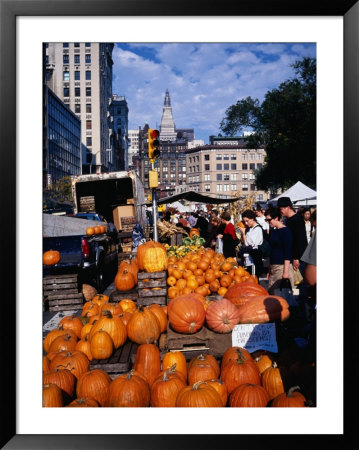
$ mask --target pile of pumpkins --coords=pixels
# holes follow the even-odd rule
[[[93,235],[102,234],[106,232],[107,230],[106,226],[104,225],[98,225],[91,227],[87,227],[86,230],[86,235],[90,236]]]
[[[114,282],[116,289],[121,292],[126,292],[132,290],[138,283],[137,275],[139,271],[142,271],[150,273],[159,272],[166,270],[168,262],[167,251],[163,244],[153,241],[149,241],[143,244],[142,244],[137,247],[137,253],[136,257],[130,260],[123,260],[120,264]]]
[[[220,364],[213,355],[202,354],[193,358],[187,363],[182,351],[164,353],[162,360],[157,345],[145,343],[138,347],[133,367],[128,373],[120,374],[113,379],[102,369],[89,370],[89,360],[82,351],[60,352],[43,371],[43,407],[50,407],[223,407],[301,407],[310,406],[298,385],[285,390],[280,369],[274,361],[265,353],[255,358],[243,348],[231,347],[226,350]]]

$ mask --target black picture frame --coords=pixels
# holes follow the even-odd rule
[[[223,0],[218,6],[217,2],[179,0],[92,0],[72,2],[57,0],[0,0],[0,140],[0,187],[3,216],[2,235],[0,242],[0,252],[2,264],[3,302],[1,333],[2,337],[2,358],[3,366],[1,448],[12,449],[59,449],[67,448],[148,449],[219,448],[260,443],[278,448],[290,446],[297,448],[305,446],[310,449],[318,445],[318,440],[327,439],[329,447],[348,448],[354,429],[355,414],[346,414],[344,435],[301,435],[301,429],[298,423],[298,435],[276,435],[212,435],[166,435],[166,430],[160,435],[16,435],[16,354],[15,350],[16,334],[16,234],[14,230],[17,216],[16,209],[16,17],[23,16],[219,16],[342,16],[344,20],[344,93],[344,210],[351,211],[351,220],[345,223],[346,236],[352,236],[344,242],[344,258],[354,254],[353,248],[357,248],[357,234],[354,230],[356,205],[354,180],[359,166],[357,147],[359,128],[359,62],[358,53],[359,31],[359,6],[357,0],[346,0],[331,2],[320,0],[303,0],[299,3],[280,0],[238,0],[233,7],[233,1]],[[352,282],[355,278],[355,261],[346,266],[344,274],[345,292],[348,296],[344,311],[345,335],[344,357],[347,361],[345,379],[344,402],[347,413],[350,409],[352,394],[347,392],[353,385],[351,381],[356,369],[349,367],[356,358],[354,327],[356,294]],[[341,219],[328,213],[328,220],[335,219],[337,224]],[[328,361],[328,376],[330,376],[330,365],[336,361]],[[25,231],[19,226],[19,232]]]

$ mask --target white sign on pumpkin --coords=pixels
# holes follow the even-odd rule
[[[275,353],[279,352],[276,340],[276,332],[274,323],[267,323],[265,324],[241,324],[234,327],[232,331],[232,346],[244,348],[251,353],[257,350],[266,350]]]

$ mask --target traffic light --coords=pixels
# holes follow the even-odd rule
[[[158,130],[152,129],[148,129],[148,153],[149,159],[150,159],[152,163],[160,155],[159,144],[160,146],[159,136],[160,134]]]

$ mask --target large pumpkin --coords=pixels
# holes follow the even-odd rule
[[[229,362],[234,361],[238,361],[238,358],[251,360],[252,358],[251,354],[245,349],[237,346],[232,346],[234,347],[230,347],[224,352],[221,363],[221,367],[222,371],[223,369]]]
[[[261,386],[256,384],[252,384],[246,383],[247,384],[242,384],[236,387],[232,392],[229,399],[229,407],[266,407],[269,401],[269,396],[266,390]]]
[[[62,407],[64,404],[62,392],[60,388],[55,384],[51,383],[48,383],[43,385],[43,407]]]
[[[134,342],[138,344],[142,344],[151,343],[159,339],[161,333],[160,324],[156,316],[150,309],[140,306],[132,315],[127,325],[127,331],[129,339]]]
[[[192,294],[186,294],[172,299],[169,305],[168,311],[169,323],[174,330],[180,333],[192,334],[199,330],[202,327],[205,320],[205,311],[202,303]]]
[[[46,371],[43,375],[43,384],[48,384],[50,383],[55,384],[70,397],[72,397],[74,392],[76,378],[69,370],[58,367],[53,370]]]
[[[221,372],[221,378],[227,386],[228,394],[231,394],[234,389],[238,386],[245,383],[256,384],[260,385],[261,381],[258,367],[252,359],[247,359],[239,357],[237,361],[231,361],[227,363],[223,368]]]
[[[105,406],[105,403],[107,398],[109,386],[111,382],[111,379],[107,372],[100,369],[96,369],[85,372],[81,376],[77,382],[76,390],[76,394],[78,398],[87,397],[91,397],[95,399],[101,406]]]
[[[244,324],[254,324],[265,323],[273,321],[284,321],[288,319],[290,314],[289,305],[285,299],[279,296],[267,295],[261,295],[259,296],[253,297],[246,303],[238,307],[239,315],[239,323]]]
[[[151,248],[151,247],[146,249],[143,260],[144,270],[147,272],[159,272],[167,269],[167,250],[163,247],[157,247]]]
[[[90,361],[84,353],[80,351],[74,350],[73,352],[69,352],[65,351],[57,353],[51,361],[50,364],[50,370],[54,370],[59,367],[69,369],[77,379],[85,372],[88,370],[89,364]]]
[[[159,349],[156,345],[152,344],[141,344],[137,349],[135,360],[133,365],[133,369],[143,374],[149,385],[151,387],[154,381],[159,375],[161,371],[161,358]]]
[[[231,332],[236,324],[238,324],[240,317],[238,312],[238,308],[231,302],[224,298],[215,302],[214,302],[207,307],[206,312],[206,321],[209,328],[214,331],[220,333],[227,333]]]
[[[135,284],[137,285],[138,280],[137,276],[139,268],[138,267],[138,266],[134,259],[130,260],[122,260],[119,266],[118,271],[125,269],[133,275],[135,280]]]
[[[130,372],[118,376],[110,383],[105,406],[110,407],[148,407],[150,403],[150,389],[148,384],[145,380],[142,375],[132,369]]]
[[[282,377],[281,370],[277,365],[276,362],[273,362],[271,367],[268,367],[261,375],[261,381],[262,385],[268,393],[270,400],[285,392],[284,385]]]
[[[215,389],[211,386],[205,382],[198,382],[191,386],[186,386],[178,393],[176,401],[176,407],[223,407],[223,402],[221,397]]]
[[[257,296],[264,295],[268,295],[268,291],[263,287],[253,281],[246,281],[239,283],[237,283],[230,287],[223,297],[229,300],[236,305],[240,306],[244,304],[249,301],[252,297]]]
[[[143,244],[142,244],[137,247],[137,265],[140,271],[141,270],[145,270],[144,267],[144,257],[147,249],[152,248],[162,248],[166,251],[164,246],[161,243],[153,241],[149,241]]]
[[[60,253],[58,251],[54,250],[50,250],[43,253],[43,264],[48,266],[52,266],[57,264],[60,261],[61,257]]]
[[[151,407],[175,407],[178,394],[185,386],[186,388],[186,383],[179,372],[168,369],[163,372],[160,376],[155,379],[152,385],[151,390]]]

